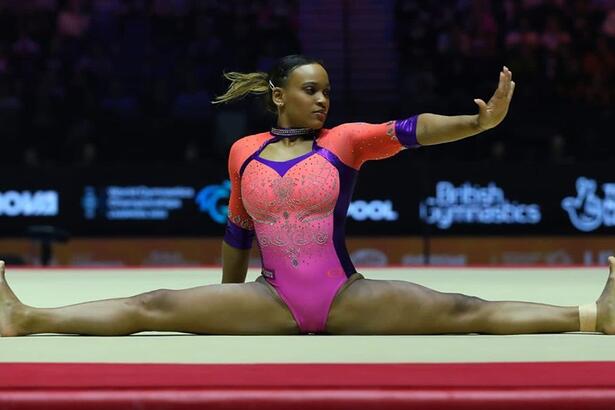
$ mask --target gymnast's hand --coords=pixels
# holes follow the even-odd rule
[[[481,99],[475,99],[474,102],[479,106],[478,125],[481,130],[486,130],[497,126],[506,116],[513,94],[515,88],[515,84],[512,80],[512,72],[506,67],[504,67],[500,73],[498,86],[494,94],[487,104]]]

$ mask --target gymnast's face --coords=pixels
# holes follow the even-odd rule
[[[300,66],[294,69],[289,76],[285,86],[274,89],[273,94],[273,100],[278,108],[278,127],[309,128],[318,129],[322,128],[326,119],[330,104],[330,87],[328,75],[325,69],[320,64],[309,64]]]

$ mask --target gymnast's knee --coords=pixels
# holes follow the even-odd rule
[[[486,301],[483,299],[473,296],[458,293],[450,294],[452,298],[451,313],[455,315],[463,315],[472,314],[478,312],[484,305]]]
[[[133,297],[129,299],[131,304],[136,308],[139,313],[144,314],[152,313],[169,310],[171,304],[170,301],[170,291],[167,289],[157,289],[159,290],[150,291]]]

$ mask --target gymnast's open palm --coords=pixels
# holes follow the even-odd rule
[[[483,131],[497,126],[506,116],[515,88],[515,84],[512,80],[512,72],[506,67],[504,67],[500,73],[498,87],[490,100],[486,103],[481,99],[475,99],[474,102],[479,106],[478,122],[479,126]]]

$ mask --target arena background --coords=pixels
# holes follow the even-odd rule
[[[257,98],[219,107],[209,103],[226,88],[221,72],[267,70],[277,58],[296,52],[323,59],[332,80],[332,107],[327,127],[350,121],[382,122],[424,112],[454,115],[475,113],[474,98],[488,99],[495,88],[499,69],[507,64],[517,85],[509,115],[498,128],[460,142],[405,151],[386,161],[369,162],[362,170],[347,222],[348,246],[356,265],[604,265],[607,255],[615,253],[615,144],[613,134],[615,83],[615,2],[607,0],[406,1],[240,1],[0,0],[0,132],[3,152],[0,168],[0,256],[12,264],[135,266],[156,265],[219,265],[229,188],[226,161],[229,146],[239,137],[268,129],[272,122]],[[255,247],[252,266],[259,266],[259,256]]]

